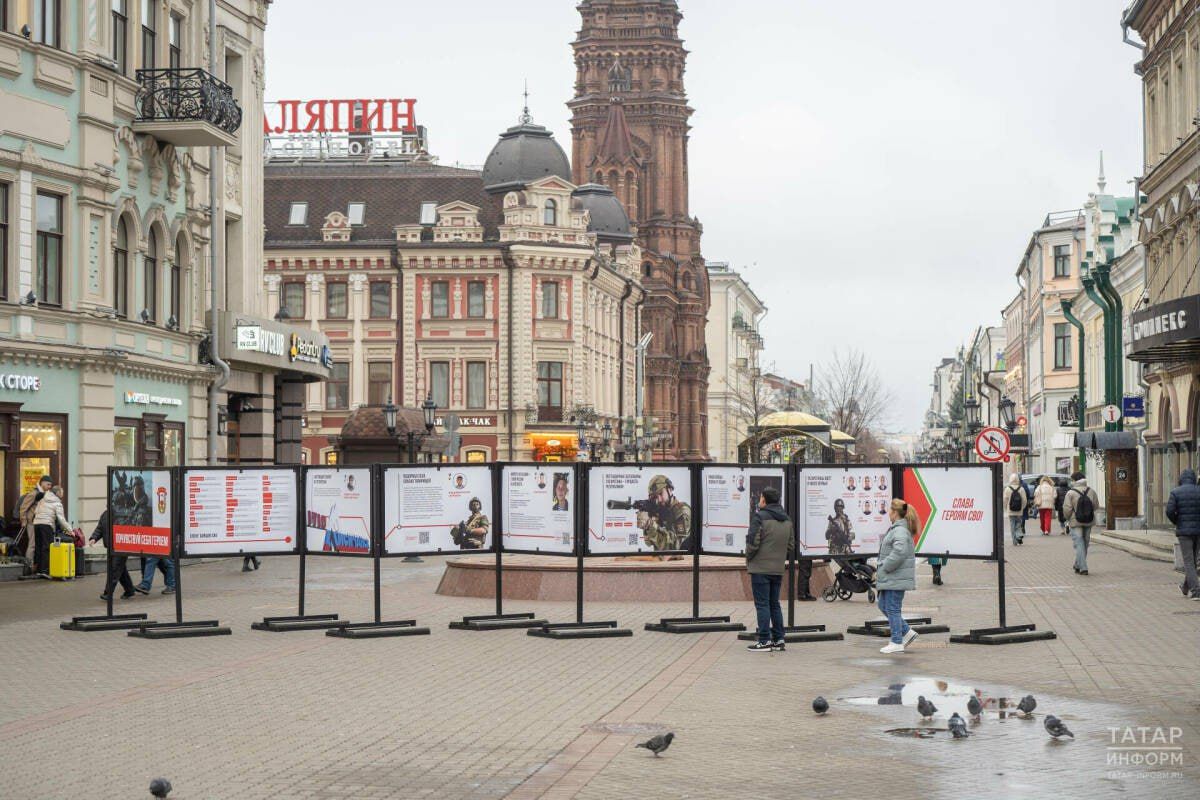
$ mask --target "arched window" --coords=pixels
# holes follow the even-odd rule
[[[145,321],[152,322],[157,319],[157,270],[160,256],[159,251],[158,236],[153,226],[148,233],[147,248],[143,261],[143,307],[148,316]]]
[[[643,265],[643,273],[645,277],[652,277],[653,268],[652,264],[649,262],[645,262]]]
[[[122,216],[118,221],[113,252],[113,306],[118,317],[127,319],[128,313],[128,233],[126,219]]]
[[[547,199],[544,206],[544,224],[550,226],[557,226],[557,204],[555,200],[551,199]]]
[[[694,287],[693,281],[692,277],[690,273],[685,272],[683,276],[683,288],[687,291],[693,291]]]
[[[183,237],[179,236],[176,241],[174,256],[170,269],[169,284],[169,316],[174,319],[174,328],[178,330],[182,323],[181,308],[182,286],[182,269],[183,261],[186,251],[186,243]]]

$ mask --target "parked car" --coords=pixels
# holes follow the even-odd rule
[[[1044,473],[1024,473],[1019,476],[1028,501],[1026,508],[1026,518],[1031,519],[1037,516],[1037,509],[1033,503],[1034,492]],[[1069,488],[1071,481],[1070,476],[1065,474],[1051,473],[1047,475],[1054,481],[1056,489],[1063,488]]]

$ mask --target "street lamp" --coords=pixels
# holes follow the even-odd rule
[[[968,428],[973,429],[979,426],[980,422],[980,403],[972,393],[967,398],[964,403]]]
[[[1005,429],[1011,433],[1015,428],[1015,403],[1005,395],[999,402],[999,411],[1000,419]]]
[[[602,444],[603,450],[606,455],[610,453],[610,449],[612,440],[613,430],[611,423],[606,420],[602,428]]]
[[[385,423],[389,436],[395,436],[398,410],[393,403],[390,393],[386,402],[382,409]]]
[[[586,424],[583,415],[577,415],[576,420],[577,447],[576,460],[586,460],[584,456],[586,444],[585,438],[586,428]]]
[[[422,409],[424,414],[424,422],[427,434],[431,434],[435,425],[435,414],[437,407],[436,403],[432,399],[431,392],[426,398],[422,405]]]

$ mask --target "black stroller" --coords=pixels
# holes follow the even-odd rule
[[[850,600],[853,594],[866,592],[868,601],[873,604],[877,598],[874,587],[875,567],[869,564],[866,559],[839,557],[834,556],[833,561],[837,563],[839,568],[834,577],[834,582],[822,592],[823,599],[829,603],[837,599]]]

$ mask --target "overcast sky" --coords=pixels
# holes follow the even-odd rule
[[[1129,192],[1141,165],[1139,83],[1132,70],[1139,52],[1121,42],[1120,15],[1128,0],[869,1],[847,6],[822,0],[682,0],[681,35],[690,53],[685,83],[694,114],[690,153],[691,209],[704,225],[703,255],[738,267],[767,306],[764,365],[800,379],[839,347],[866,351],[896,398],[892,429],[916,431],[928,402],[932,368],[983,324],[999,324],[1001,308],[1016,294],[1015,269],[1031,234],[1048,211],[1080,207],[1095,186],[1098,152],[1104,150],[1109,193]],[[570,45],[580,24],[573,0],[461,0],[439,3],[352,0],[331,16],[327,0],[280,0],[272,4],[267,33],[266,99],[414,97],[434,154],[445,164],[481,165],[497,137],[520,114],[522,83],[528,79],[531,111],[570,154],[568,111],[575,73]]]

